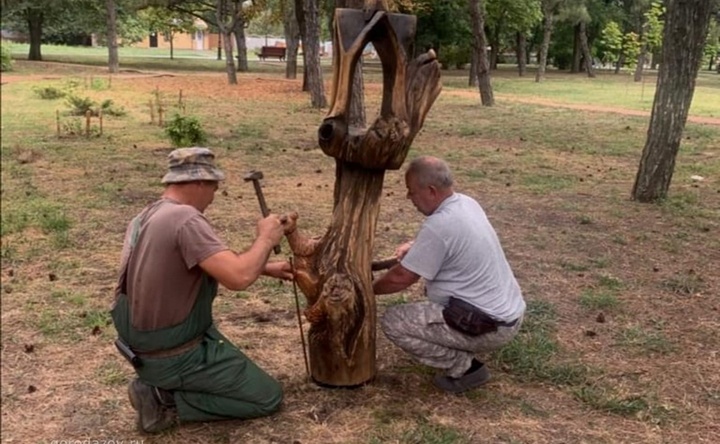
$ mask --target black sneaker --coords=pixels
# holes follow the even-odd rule
[[[137,425],[138,431],[151,434],[160,432],[170,428],[178,424],[178,420],[177,409],[161,404],[153,393],[153,387],[144,383],[138,379],[134,379],[128,386],[128,393],[131,404],[138,413],[137,418]]]
[[[490,373],[484,364],[480,368],[459,378],[454,378],[440,374],[434,377],[433,382],[435,386],[447,392],[455,393],[459,393],[476,388],[486,383],[490,380]]]

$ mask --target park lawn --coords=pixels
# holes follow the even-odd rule
[[[214,306],[218,327],[286,387],[284,410],[269,419],[189,425],[144,442],[183,443],[393,443],[716,442],[720,435],[720,360],[714,352],[720,342],[718,319],[720,284],[720,125],[688,123],[668,200],[645,206],[628,199],[648,127],[645,117],[519,102],[530,90],[525,80],[502,78],[496,107],[486,108],[449,72],[448,86],[435,104],[409,155],[432,154],[446,158],[454,169],[458,190],[478,198],[495,226],[530,307],[520,337],[500,352],[486,358],[494,378],[487,386],[459,397],[440,393],[430,383],[431,370],[415,363],[378,333],[378,376],[373,383],[355,390],[328,390],[306,381],[291,285],[262,278],[247,292],[222,291]],[[18,442],[50,442],[54,439],[138,439],[125,387],[134,374],[111,345],[115,335],[107,311],[112,299],[125,223],[161,191],[160,182],[171,147],[160,126],[151,123],[150,102],[159,98],[168,120],[176,111],[199,118],[227,176],[207,214],[223,238],[238,251],[250,245],[259,211],[252,188],[241,177],[252,168],[264,171],[266,200],[275,212],[299,211],[302,231],[322,235],[332,212],[334,162],[317,148],[316,133],[325,111],[311,109],[299,83],[268,72],[240,74],[240,85],[228,86],[222,73],[124,73],[110,78],[99,69],[19,62],[16,75],[3,76],[2,97],[2,384],[3,440]],[[389,256],[396,245],[412,236],[423,219],[406,199],[401,171],[387,171],[375,249],[377,258]],[[128,113],[123,117],[105,116],[102,136],[94,120],[90,139],[83,136],[84,118],[65,116],[65,100],[41,100],[35,91],[41,88],[74,89],[76,95],[99,101],[109,99]],[[588,92],[589,101],[602,100],[604,88],[620,96],[625,85],[604,76]],[[377,298],[380,315],[391,304],[423,299],[416,286],[405,293]],[[377,112],[381,87],[370,74],[366,90],[369,119]],[[572,94],[548,87],[547,100],[570,103]],[[575,77],[565,79],[570,91],[587,82]],[[695,100],[705,101],[705,90],[698,90]]]

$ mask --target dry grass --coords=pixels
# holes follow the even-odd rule
[[[429,373],[378,334],[378,379],[357,390],[326,390],[306,381],[291,285],[261,279],[247,293],[222,292],[214,307],[219,328],[284,385],[287,395],[282,413],[261,420],[186,425],[161,437],[145,438],[145,442],[250,443],[604,443],[717,442],[720,437],[720,359],[718,352],[720,270],[720,126],[689,124],[679,158],[670,199],[659,205],[639,205],[628,199],[643,142],[646,120],[617,110],[578,110],[502,99],[494,109],[480,109],[476,96],[463,89],[446,89],[431,112],[410,156],[429,153],[447,158],[455,169],[459,191],[478,197],[495,225],[532,309],[520,338],[504,352],[487,358],[495,379],[484,388],[459,397],[438,393],[429,382]],[[275,211],[298,210],[303,229],[320,235],[330,217],[335,164],[313,142],[324,112],[311,110],[296,81],[245,74],[237,87],[226,86],[222,75],[145,76],[127,74],[113,78],[111,90],[80,90],[95,100],[111,98],[130,113],[124,118],[108,119],[103,137],[56,139],[54,113],[63,103],[43,101],[32,96],[31,85],[62,85],[74,72],[31,74],[3,86],[2,117],[2,438],[4,442],[50,442],[55,439],[137,439],[133,413],[125,393],[132,371],[113,349],[114,330],[107,320],[125,223],[157,194],[169,146],[159,127],[150,125],[147,104],[157,87],[170,110],[182,88],[189,113],[199,116],[228,176],[207,215],[232,247],[242,249],[251,240],[259,210],[252,189],[241,178],[249,168],[264,170],[266,198]],[[414,233],[422,219],[405,199],[401,172],[387,172],[376,243],[376,257],[383,257]],[[403,295],[379,298],[379,312],[389,305],[422,297],[416,287]],[[380,86],[369,84],[367,94],[372,113]],[[707,178],[700,183],[689,178],[696,173]]]

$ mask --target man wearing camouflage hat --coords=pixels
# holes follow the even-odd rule
[[[166,187],[160,199],[146,207],[130,223],[126,232],[115,302],[111,312],[119,338],[116,344],[122,355],[133,364],[139,377],[129,385],[129,399],[138,413],[137,426],[141,432],[156,433],[183,421],[205,421],[234,418],[246,419],[268,415],[279,409],[283,394],[279,383],[261,369],[217,330],[213,324],[212,307],[219,283],[231,290],[244,290],[262,275],[292,280],[292,271],[288,261],[268,262],[269,253],[284,235],[283,219],[275,214],[258,221],[256,238],[248,250],[240,254],[233,253],[215,233],[203,213],[212,202],[219,183],[226,177],[215,165],[215,156],[209,149],[195,147],[174,150],[169,156],[169,170],[162,180]]]

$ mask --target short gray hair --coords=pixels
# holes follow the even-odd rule
[[[445,161],[439,158],[431,156],[423,156],[415,158],[411,161],[406,171],[407,176],[412,175],[423,186],[433,186],[439,189],[445,189],[453,186],[453,179],[452,174],[448,165]]]

